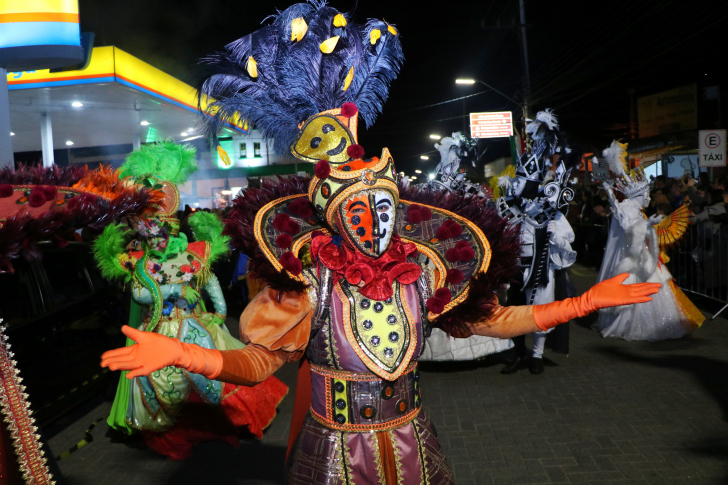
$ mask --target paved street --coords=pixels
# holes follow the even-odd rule
[[[508,376],[499,374],[502,364],[489,362],[422,368],[423,399],[437,428],[443,447],[455,470],[458,484],[611,484],[728,484],[728,321],[720,317],[682,340],[649,343],[604,339],[588,328],[588,322],[571,322],[571,355],[545,353],[551,364],[543,375],[533,376],[527,370]],[[199,444],[189,461],[171,462],[141,447],[138,441],[122,442],[111,435],[104,421],[93,429],[94,441],[59,463],[65,484],[272,484],[280,482],[295,384],[295,365],[287,365],[276,375],[293,388],[279,409],[279,415],[261,440],[243,439],[238,450],[219,443]],[[108,413],[111,403],[100,398],[74,413],[67,421],[47,430],[54,455],[79,442],[90,423]],[[595,281],[596,273],[578,266],[572,277],[581,292]]]

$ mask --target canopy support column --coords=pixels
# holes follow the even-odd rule
[[[6,69],[0,67],[0,168],[7,166],[14,167],[14,158],[12,146],[10,118],[9,101],[7,79],[7,73]]]
[[[43,166],[44,168],[51,167],[54,163],[53,140],[51,117],[50,113],[41,113],[41,134]]]

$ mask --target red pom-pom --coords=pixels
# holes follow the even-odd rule
[[[351,158],[356,159],[360,159],[364,156],[365,152],[362,146],[357,144],[352,144],[354,145],[350,145],[347,149],[347,153]]]
[[[453,236],[448,225],[442,225],[437,229],[436,233],[436,237],[440,240],[446,240],[452,238]]]
[[[351,102],[347,102],[342,105],[341,110],[341,115],[348,118],[353,116],[357,114],[358,110],[357,105]]]
[[[452,295],[450,291],[446,288],[439,288],[439,289],[435,291],[434,297],[440,300],[445,304],[450,303],[452,300]]]
[[[48,201],[52,201],[56,199],[58,194],[57,188],[54,186],[44,186],[41,188],[42,190],[46,200]]]
[[[292,245],[293,239],[291,235],[286,233],[285,233],[283,234],[282,234],[277,237],[275,242],[278,247],[284,249],[288,248]]]
[[[4,185],[0,185],[0,198],[6,198],[12,196],[14,192],[12,185],[6,184],[2,184]]]
[[[454,268],[448,270],[446,274],[446,281],[451,284],[457,284],[461,283],[464,279],[464,275],[462,271]]]
[[[312,241],[317,237],[326,235],[321,231],[319,230],[316,230],[312,232],[311,239]]]
[[[289,250],[280,257],[279,261],[283,268],[291,273],[291,274],[296,275],[300,274],[302,271],[302,264],[300,260]]]
[[[315,166],[314,172],[316,177],[320,179],[324,179],[328,177],[331,171],[331,168],[329,162],[325,160],[320,160]]]
[[[427,300],[426,305],[428,310],[433,313],[438,314],[443,313],[445,304],[440,298],[432,297]]]
[[[288,224],[291,220],[289,215],[281,213],[276,215],[274,219],[272,224],[275,229],[281,232],[287,232],[286,228]]]
[[[462,226],[454,221],[451,220],[452,222],[449,226],[450,233],[452,234],[452,237],[457,237],[461,235],[463,231]]]
[[[286,232],[290,234],[297,234],[300,230],[300,225],[295,221],[291,219],[289,219],[285,224],[285,226],[282,232]]]
[[[289,211],[293,214],[302,218],[307,219],[313,215],[313,211],[307,199],[305,198],[298,198],[289,204]]]
[[[29,197],[29,206],[34,208],[42,206],[46,201],[44,192],[41,187],[34,187],[31,191]]]
[[[475,253],[473,249],[469,246],[468,246],[458,250],[458,255],[459,261],[468,261],[472,260],[475,256]]]
[[[422,222],[422,213],[421,211],[422,207],[416,204],[413,204],[408,207],[407,214],[407,219],[409,223],[416,224]]]

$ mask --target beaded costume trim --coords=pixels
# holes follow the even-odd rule
[[[50,484],[54,483],[46,462],[33,416],[32,417],[29,403],[15,362],[5,332],[6,328],[0,324],[0,410],[3,415],[15,449],[20,470],[26,483],[37,485]]]
[[[340,424],[333,420],[320,415],[310,408],[311,416],[318,422],[326,427],[337,431],[357,433],[368,432],[387,431],[397,429],[407,424],[416,418],[421,408],[418,407],[406,414],[398,418],[385,423],[373,424]]]
[[[382,381],[381,377],[375,374],[364,374],[352,372],[332,370],[331,368],[317,365],[312,363],[311,366],[311,370],[317,374],[327,377],[341,380],[363,382],[369,382]],[[417,366],[417,362],[412,361],[403,374],[406,374],[413,371]]]

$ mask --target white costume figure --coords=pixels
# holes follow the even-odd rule
[[[461,160],[472,158],[476,155],[477,147],[477,141],[456,132],[450,137],[445,137],[433,146],[440,152],[441,160],[438,164],[435,171],[435,178],[427,183],[429,187],[446,193],[456,191],[469,195],[481,197],[486,196],[479,185],[471,183],[460,169]],[[450,337],[444,332],[434,327],[419,361],[468,361],[480,358],[512,348],[514,343],[509,339],[501,339],[483,336],[475,336],[465,339],[457,339]]]
[[[601,311],[596,327],[604,337],[618,337],[628,340],[639,340],[656,341],[671,338],[679,338],[702,324],[704,317],[675,284],[665,264],[665,255],[661,253],[661,246],[672,241],[663,239],[671,237],[676,240],[686,229],[687,208],[680,208],[663,222],[661,216],[645,217],[643,210],[650,202],[648,181],[640,167],[631,173],[625,171],[626,144],[615,142],[603,153],[609,163],[610,170],[619,175],[614,188],[626,196],[626,200],[618,202],[610,185],[605,182],[604,186],[608,193],[613,215],[606,249],[599,277],[599,282],[622,273],[630,273],[625,283],[654,282],[663,284],[660,291],[652,297],[652,301],[631,306],[620,306]]]
[[[517,165],[514,178],[500,177],[499,184],[504,185],[511,195],[498,199],[498,205],[502,215],[509,218],[510,223],[520,225],[522,243],[521,264],[523,272],[523,285],[521,289],[525,298],[524,304],[541,304],[555,301],[555,271],[570,267],[576,261],[576,254],[571,247],[574,237],[574,232],[561,210],[568,208],[568,202],[574,198],[574,191],[568,187],[569,175],[575,163],[581,159],[580,154],[574,152],[559,139],[557,119],[549,109],[537,114],[536,119],[525,128],[533,140],[532,149],[522,155]],[[542,360],[547,331],[533,334],[534,343],[531,358],[527,365],[525,336],[514,338],[518,360],[501,370],[505,374],[513,373],[528,366],[532,374],[541,374],[544,369]],[[550,172],[555,153],[560,157],[555,172]]]

